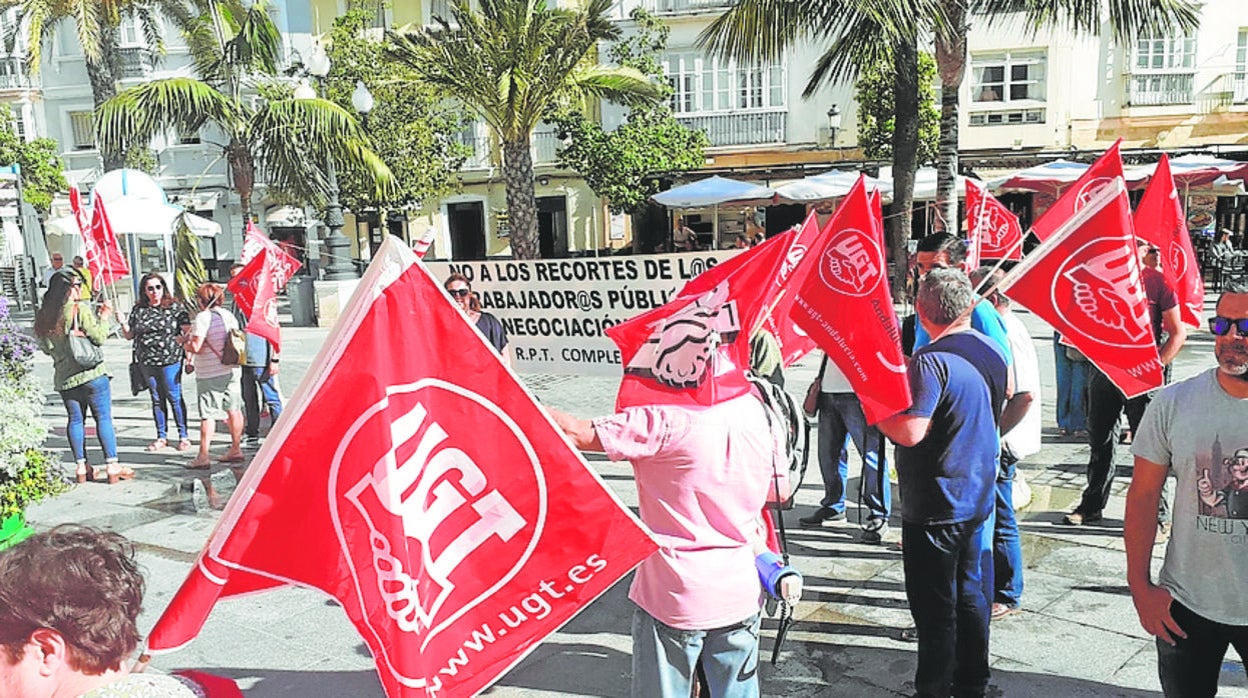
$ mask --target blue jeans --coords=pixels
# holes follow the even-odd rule
[[[98,439],[106,460],[117,460],[117,443],[111,413],[111,390],[109,376],[102,375],[82,385],[60,392],[68,415],[67,434],[75,461],[82,461],[86,459],[85,446],[85,415],[89,409],[95,421]]]
[[[1059,428],[1072,432],[1087,429],[1087,387],[1089,364],[1085,362],[1074,362],[1067,357],[1065,347],[1058,342],[1058,334],[1054,332],[1055,376],[1057,388],[1056,411],[1056,420]]]
[[[818,397],[819,422],[818,441],[818,457],[825,490],[821,505],[842,513],[845,509],[845,485],[848,478],[848,463],[845,445],[851,438],[863,460],[860,484],[861,501],[867,507],[870,517],[887,519],[890,513],[891,496],[883,438],[877,427],[868,426],[859,400],[854,393],[820,393]]]
[[[1176,601],[1172,601],[1170,612],[1176,623],[1187,635],[1186,639],[1175,636],[1176,643],[1173,647],[1160,639],[1156,640],[1160,683],[1167,698],[1211,698],[1217,694],[1218,680],[1228,645],[1233,645],[1242,658],[1248,651],[1248,626],[1236,626],[1220,623],[1200,616]]]
[[[915,676],[916,696],[924,698],[956,696],[983,696],[990,676],[988,650],[992,578],[991,555],[986,533],[991,530],[991,522],[968,521],[959,523],[926,525],[903,522],[902,536],[906,594],[918,633],[918,664]]]
[[[632,659],[632,697],[637,698],[689,698],[696,665],[701,659],[711,696],[718,698],[757,698],[760,694],[758,675],[759,614],[727,627],[709,630],[682,630],[668,627],[638,607],[634,612],[632,623],[633,652]]]
[[[271,423],[275,423],[282,410],[281,396],[276,381],[276,377],[271,375],[266,367],[243,366],[241,380],[241,388],[244,405],[245,425],[245,436],[258,438],[260,422],[260,401],[261,395],[269,409]]]
[[[1003,452],[1001,456],[1001,465],[996,484],[995,523],[993,527],[994,587],[993,601],[1013,607],[1020,606],[1023,587],[1023,563],[1020,537],[1012,499],[1012,492],[1017,460]]]
[[[166,404],[172,412],[180,440],[188,438],[187,421],[187,410],[182,390],[183,362],[179,362],[166,366],[153,366],[143,365],[142,368],[152,402],[152,411],[157,430],[157,439],[166,439],[168,435]]]

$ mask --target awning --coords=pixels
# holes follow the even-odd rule
[[[143,206],[128,205],[124,202],[116,201],[108,205],[109,218],[117,234],[134,234],[154,236],[171,236],[177,217],[183,213],[183,209],[165,204],[158,204],[145,200]],[[78,229],[76,218],[72,214],[47,220],[44,224],[45,232],[50,235],[60,235],[77,237],[81,235]],[[201,237],[215,237],[221,233],[221,226],[215,221],[188,213],[187,217],[188,225],[193,233]]]
[[[308,226],[308,219],[304,208],[288,205],[271,208],[265,215],[265,223],[270,227],[302,228]]]
[[[190,211],[211,211],[216,209],[222,193],[221,191],[206,191],[204,192],[191,192],[183,194],[173,194],[169,196],[169,202]]]

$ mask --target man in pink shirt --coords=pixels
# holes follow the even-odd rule
[[[631,461],[639,494],[641,519],[653,533],[661,548],[639,566],[628,595],[637,605],[633,621],[633,697],[688,698],[696,665],[701,660],[712,697],[747,698],[759,696],[757,669],[761,587],[754,556],[765,549],[762,511],[772,476],[777,443],[768,428],[768,418],[757,395],[747,394],[707,407],[656,405],[628,407],[613,415],[584,421],[550,410],[556,422],[578,449],[604,452],[613,460]],[[782,583],[787,598],[796,602],[801,587]]]

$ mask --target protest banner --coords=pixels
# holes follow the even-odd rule
[[[791,313],[793,318],[845,374],[862,403],[868,423],[874,424],[909,407],[911,396],[900,340],[901,336],[887,279],[882,223],[877,208],[867,194],[861,177],[847,195],[829,223],[824,245],[808,254],[805,261],[811,268],[797,294]]]
[[[1156,167],[1154,174],[1133,215],[1136,236],[1157,247],[1159,251],[1159,269],[1165,277],[1167,283],[1179,298],[1181,320],[1192,327],[1200,327],[1202,323],[1204,296],[1204,288],[1197,257],[1190,238],[1182,205],[1179,200],[1172,176],[1168,156],[1163,153]]]
[[[1123,180],[1119,178],[1094,192],[1087,203],[1002,279],[997,288],[1045,321],[1062,335],[1063,341],[1078,349],[1130,399],[1163,385],[1163,371],[1153,333],[1137,254],[1130,209]]]
[[[454,272],[467,276],[485,311],[495,315],[502,323],[508,335],[508,348],[514,369],[520,372],[580,375],[617,376],[623,372],[619,350],[605,334],[606,329],[670,301],[688,280],[739,252],[733,251],[537,260],[497,260],[424,263],[441,282]]]
[[[281,418],[242,479],[190,574],[148,637],[149,651],[171,650],[193,640],[217,599],[284,585],[318,588],[338,601],[372,653],[388,696],[469,696],[481,691],[657,548],[647,533],[581,457],[408,248],[395,238],[386,239]]]

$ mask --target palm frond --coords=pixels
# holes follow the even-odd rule
[[[212,122],[228,133],[244,118],[241,109],[209,84],[192,78],[178,77],[152,81],[127,90],[107,101],[97,110],[95,119],[98,138],[102,146],[123,149],[132,144],[146,145],[155,135],[166,130],[194,131],[207,122]]]
[[[1107,21],[1115,39],[1128,44],[1141,36],[1195,32],[1200,22],[1201,4],[1195,0],[1108,0],[1107,7],[1098,0],[973,0],[972,11],[984,18],[990,27],[1020,17],[1025,28],[1034,34],[1047,29],[1055,29],[1076,34],[1096,35]]]
[[[233,66],[270,75],[276,75],[281,53],[281,36],[269,15],[266,2],[256,0],[244,13],[234,36],[227,41],[224,52],[225,59]]]

